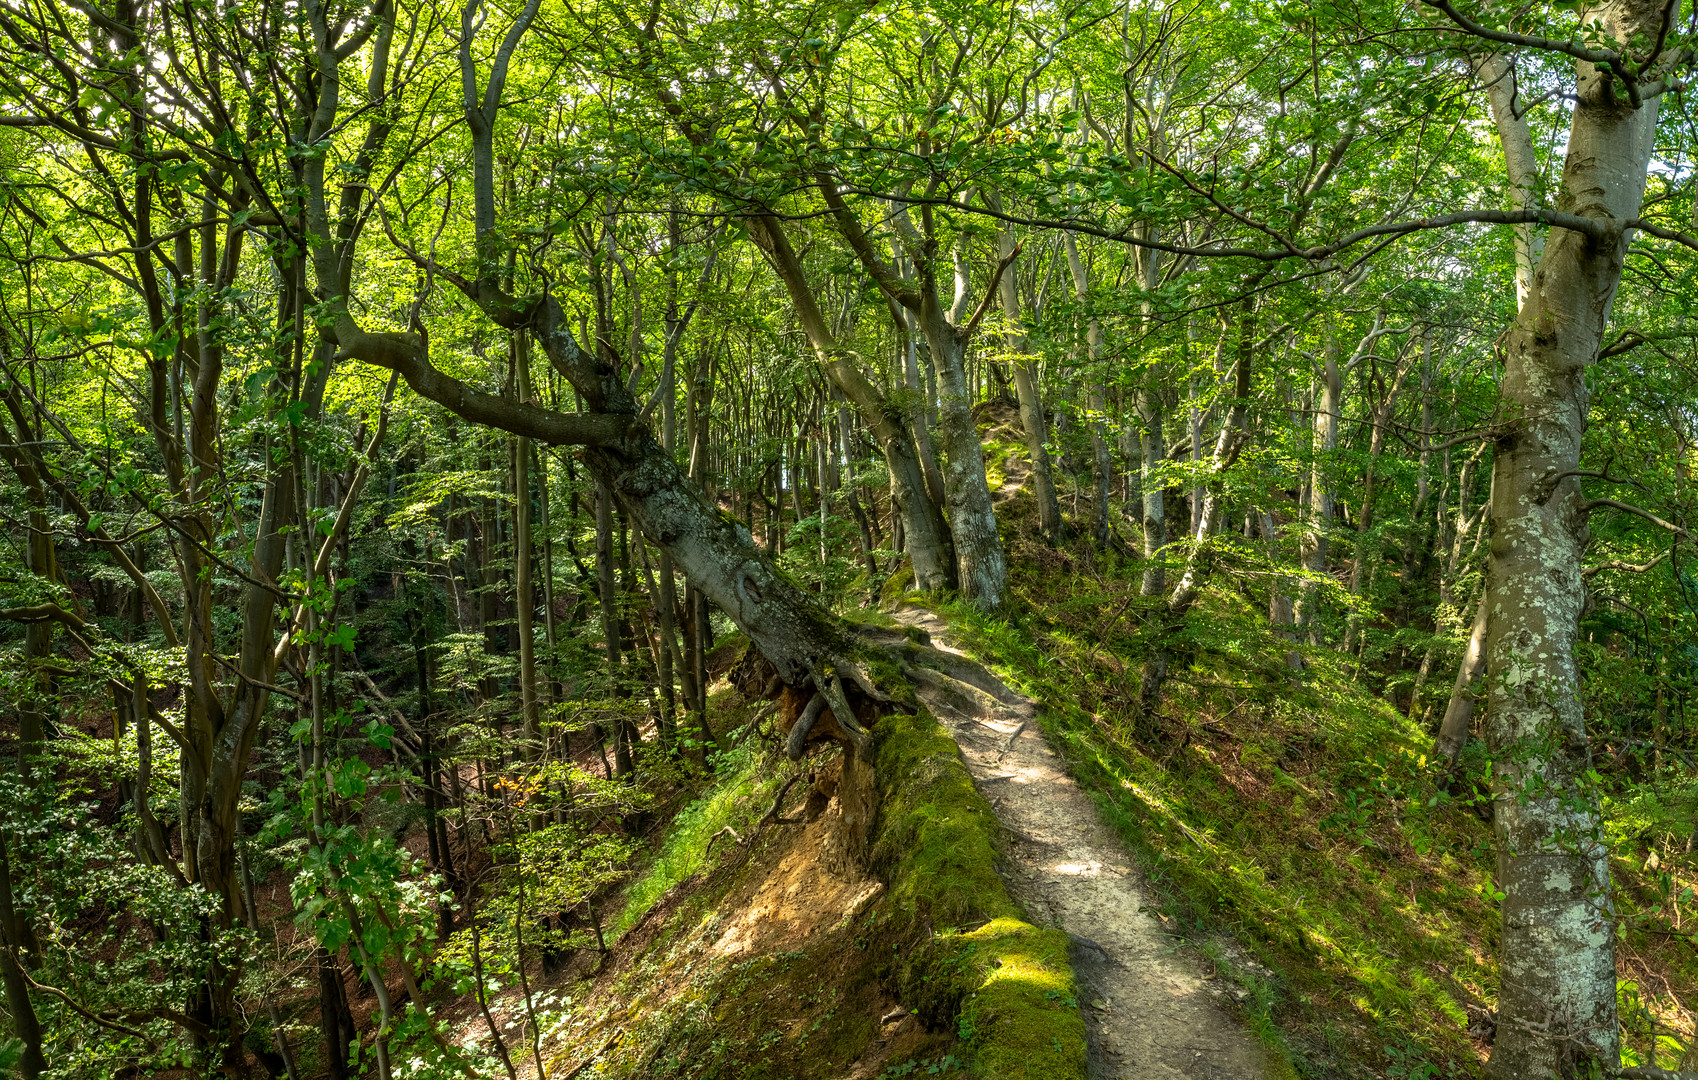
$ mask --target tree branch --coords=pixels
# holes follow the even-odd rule
[[[1582,580],[1589,580],[1599,573],[1608,570],[1615,570],[1633,573],[1641,573],[1649,571],[1659,565],[1669,557],[1670,552],[1664,552],[1649,562],[1642,564],[1630,564],[1620,560],[1611,560],[1582,570]]]
[[[443,406],[467,420],[554,445],[610,446],[622,443],[637,422],[635,416],[615,413],[565,413],[479,391],[435,368],[424,354],[423,343],[413,333],[372,333],[361,330],[350,316],[345,315],[337,322],[338,359],[354,359],[397,372],[417,394]]]
[[[0,619],[27,623],[34,622],[54,621],[62,623],[74,631],[80,629],[85,625],[84,621],[74,613],[51,602],[45,602],[17,607],[0,609]]]
[[[1302,248],[1261,249],[1224,246],[1190,246],[1140,238],[1129,227],[1115,230],[1072,219],[1036,218],[968,204],[952,198],[845,188],[849,192],[908,204],[940,207],[1038,229],[1070,232],[1177,255],[1204,258],[1243,258],[1273,263],[1295,258],[1313,262],[1328,259],[1365,240],[1385,236],[1397,236],[1465,224],[1543,224],[1577,232],[1600,244],[1608,240],[1614,230],[1607,221],[1544,209],[1509,210],[1472,210],[1364,227],[1329,243]],[[1698,248],[1698,240],[1651,227],[1636,219],[1626,224]]]
[[[1600,66],[1607,67],[1625,84],[1631,105],[1636,109],[1642,104],[1637,75],[1631,71],[1624,57],[1613,51],[1590,49],[1572,42],[1495,30],[1474,22],[1463,15],[1447,0],[1422,0],[1423,4],[1441,12],[1467,34],[1489,41],[1521,47],[1564,54]]]
[[[834,178],[822,170],[816,173],[816,182],[839,230],[868,273],[891,299],[909,310],[918,310],[920,297],[881,256],[871,243],[859,221],[843,200]]]
[[[1019,255],[1023,245],[1017,243],[1015,248],[1005,257],[998,262],[980,304],[965,326],[960,332],[963,338],[970,338],[993,303],[1003,274]]]
[[[1689,541],[1693,541],[1694,537],[1688,530],[1634,505],[1611,499],[1594,499],[1583,502],[1580,507],[1581,512],[1588,513],[1595,509],[1609,507],[1638,516]]]
[[[84,1018],[101,1026],[142,1039],[150,1045],[156,1045],[156,1041],[140,1030],[129,1027],[95,1013],[58,988],[37,982],[20,960],[16,965],[24,979],[33,989],[58,999]],[[205,1024],[177,1010],[157,1009],[153,1010],[115,1012],[111,1014],[130,1019],[165,1019],[192,1033],[206,1038],[213,1033]],[[16,958],[16,950],[8,946],[8,950]]]

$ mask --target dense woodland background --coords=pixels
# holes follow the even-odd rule
[[[720,681],[750,639],[787,685],[851,691],[846,632],[882,601],[939,605],[985,657],[1047,705],[1046,721],[1167,895],[1163,918],[1242,941],[1239,1010],[1298,1075],[1473,1076],[1503,1040],[1535,1047],[1503,1077],[1695,1066],[1698,611],[1691,528],[1698,347],[1694,298],[1693,13],[1668,3],[1192,2],[653,4],[399,0],[0,0],[0,704],[0,914],[7,1068],[36,1076],[565,1074],[543,1060],[571,995],[660,893],[701,866],[656,863],[675,813],[700,849],[732,781],[770,802],[787,736]],[[1501,903],[1539,929],[1509,869],[1534,843],[1584,859],[1592,968],[1607,980],[1583,1017],[1500,1002]],[[1557,385],[1575,409],[1573,465],[1541,467],[1532,496],[1508,459],[1546,417],[1524,388]],[[1488,570],[1499,584],[1549,578],[1552,631],[1519,656],[1488,624]],[[1573,515],[1534,569],[1512,565],[1515,508],[1553,501]],[[1580,140],[1589,111],[1643,131],[1637,162]],[[1602,159],[1633,192],[1625,212],[1568,182]],[[1506,819],[1542,806],[1566,823],[1526,841]],[[1526,359],[1584,323],[1566,369]],[[1544,693],[1556,720],[1516,729],[1507,717]],[[847,718],[814,753],[866,751]],[[1589,284],[1553,292],[1568,258]]]

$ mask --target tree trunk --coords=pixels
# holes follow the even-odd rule
[[[862,505],[854,478],[853,465],[854,460],[851,419],[848,408],[842,404],[841,392],[833,385],[832,395],[835,406],[834,427],[822,441],[836,442],[836,450],[848,472],[843,488],[851,513],[857,524],[859,549],[867,574],[869,601],[875,603],[881,583],[879,567],[873,553],[876,547],[868,516]]]
[[[20,926],[20,915],[17,910],[6,835],[0,831],[0,947],[0,976],[3,980],[8,1014],[17,1037],[24,1045],[17,1067],[24,1080],[35,1080],[48,1068],[42,1049],[42,1032],[18,958],[21,951],[30,946]]]
[[[1519,87],[1511,59],[1501,54],[1488,54],[1473,62],[1475,75],[1484,86],[1505,160],[1506,174],[1516,207],[1526,209],[1539,205],[1539,164],[1526,114],[1532,106],[1525,91]],[[1543,239],[1535,222],[1514,225],[1515,281],[1517,309],[1523,307],[1534,286],[1534,275],[1543,253]]]
[[[515,503],[513,542],[515,591],[514,608],[519,640],[519,673],[522,735],[525,745],[521,751],[527,760],[534,760],[540,752],[540,725],[534,628],[535,592],[533,585],[532,505],[530,472],[531,440],[525,437],[514,439],[513,480]],[[519,363],[518,392],[522,400],[529,400],[528,349],[524,334],[519,334],[515,342]]]
[[[1196,527],[1184,571],[1161,612],[1156,641],[1144,665],[1139,688],[1139,712],[1146,718],[1154,715],[1169,665],[1169,641],[1175,636],[1203,587],[1208,567],[1210,542],[1219,526],[1223,508],[1221,474],[1237,462],[1247,440],[1246,422],[1251,391],[1257,287],[1267,272],[1254,273],[1246,282],[1237,317],[1237,343],[1231,404],[1216,441]],[[1223,343],[1230,326],[1223,328]]]
[[[1140,430],[1143,554],[1146,563],[1139,592],[1144,597],[1158,597],[1165,589],[1165,567],[1160,560],[1167,545],[1166,513],[1164,503],[1165,485],[1159,477],[1166,455],[1163,419],[1156,369],[1145,372],[1145,380],[1138,392],[1137,403],[1141,426]]]
[[[1110,540],[1109,507],[1112,468],[1108,442],[1103,429],[1106,405],[1102,379],[1096,368],[1101,356],[1103,334],[1100,320],[1093,314],[1087,319],[1086,348],[1089,365],[1088,388],[1089,428],[1093,458],[1093,537],[1098,547],[1105,547]],[[1080,255],[1074,234],[1068,232],[1063,238],[1076,300],[1082,303],[1089,302],[1089,283],[1087,269]]]
[[[1378,568],[1379,542],[1373,535],[1378,460],[1383,450],[1385,433],[1395,408],[1401,386],[1411,366],[1406,362],[1400,362],[1394,374],[1392,383],[1385,397],[1375,408],[1357,518],[1355,548],[1349,583],[1352,597],[1360,597],[1365,586],[1371,584],[1370,568]],[[1353,647],[1366,644],[1357,639],[1363,636],[1360,614],[1353,611],[1348,620],[1343,647],[1345,652],[1353,652]]]
[[[1029,345],[1024,328],[1016,263],[1016,246],[1011,227],[1002,227],[998,233],[998,255],[1007,265],[999,281],[1000,304],[1009,323],[1007,345],[1011,354],[1017,402],[1030,463],[1033,494],[1036,499],[1040,532],[1048,542],[1056,542],[1063,536],[1065,528],[1053,480],[1051,460],[1047,447],[1048,429],[1033,358],[1027,355]],[[1001,210],[1001,200],[992,193],[990,201],[994,209]]]
[[[1482,596],[1459,669],[1454,688],[1433,748],[1434,757],[1453,765],[1467,742],[1474,712],[1473,684],[1486,669],[1485,645],[1488,620],[1487,597]]]
[[[1289,642],[1295,642],[1295,618],[1293,601],[1288,580],[1284,575],[1276,573],[1270,578],[1269,597],[1269,620],[1272,634]],[[1271,512],[1265,509],[1260,512],[1260,526],[1270,568],[1278,568],[1281,564],[1276,523]],[[1302,658],[1296,650],[1288,647],[1285,659],[1287,667],[1294,672],[1302,669]]]
[[[938,370],[940,385],[940,425],[947,461],[945,480],[957,565],[959,588],[964,598],[984,610],[994,610],[1002,604],[1008,571],[986,478],[983,450],[973,418],[965,364],[966,342],[929,292],[921,316]]]
[[[1494,763],[1494,827],[1498,850],[1497,888],[1504,894],[1498,1033],[1489,1068],[1501,1080],[1541,1080],[1578,1071],[1589,1058],[1612,1070],[1618,1062],[1614,910],[1596,786],[1586,778],[1591,767],[1575,652],[1584,592],[1580,560],[1588,538],[1587,509],[1577,476],[1589,398],[1585,372],[1595,359],[1621,277],[1629,237],[1623,225],[1640,213],[1659,99],[1635,107],[1619,97],[1611,74],[1581,61],[1559,209],[1596,220],[1596,233],[1553,228],[1525,305],[1503,339],[1502,414],[1508,419],[1494,463],[1485,647],[1490,691],[1486,731]],[[1589,17],[1615,42],[1653,39],[1667,5],[1649,0],[1622,0],[1593,9]]]
[[[825,375],[854,406],[883,451],[891,479],[892,492],[902,517],[906,547],[915,572],[916,587],[927,591],[956,585],[950,530],[939,507],[930,499],[916,446],[923,433],[910,430],[910,419],[891,405],[861,373],[847,353],[838,346],[783,229],[774,219],[755,217],[747,219],[751,236],[767,254],[789,296]]]
[[[622,661],[622,646],[614,572],[611,495],[606,484],[598,482],[596,512],[596,555],[600,609],[610,686],[609,697],[616,701],[622,701],[626,694]],[[627,738],[626,725],[617,717],[614,723],[615,774],[622,777],[630,775],[633,768],[632,751]]]

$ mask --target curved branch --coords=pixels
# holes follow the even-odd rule
[[[1075,220],[1031,217],[968,204],[952,198],[873,191],[855,188],[845,191],[914,205],[935,206],[1033,228],[1071,232],[1175,255],[1205,258],[1243,258],[1266,262],[1290,260],[1322,261],[1371,238],[1396,236],[1466,224],[1540,224],[1572,230],[1602,244],[1616,231],[1608,221],[1543,209],[1511,210],[1472,210],[1364,227],[1329,243],[1302,248],[1265,249],[1224,246],[1190,246],[1140,238],[1128,228],[1114,230]],[[1636,227],[1698,249],[1698,240],[1667,230],[1661,230],[1634,219],[1625,227]]]
[[[51,602],[45,602],[17,607],[0,609],[0,620],[5,620],[29,623],[51,621],[59,622],[73,630],[81,629],[85,625],[84,621],[74,613]]]
[[[1611,560],[1582,570],[1582,580],[1589,580],[1600,572],[1611,570],[1633,573],[1644,573],[1656,567],[1669,557],[1670,552],[1664,552],[1652,560],[1643,564],[1630,564],[1620,560]]]
[[[399,373],[417,394],[445,407],[465,419],[552,445],[610,446],[622,443],[638,421],[633,415],[614,413],[565,413],[479,391],[434,367],[426,357],[421,339],[410,333],[372,333],[361,330],[350,316],[344,315],[337,324],[338,359],[355,359]]]
[[[1463,15],[1447,0],[1422,0],[1423,4],[1441,12],[1467,34],[1484,40],[1526,48],[1565,54],[1577,59],[1610,69],[1623,83],[1627,90],[1632,107],[1637,108],[1642,104],[1637,74],[1632,72],[1623,56],[1613,51],[1592,49],[1567,41],[1495,30],[1474,22]],[[1661,38],[1653,54],[1661,51]]]
[[[1612,499],[1590,499],[1580,505],[1581,512],[1587,513],[1600,508],[1611,508],[1638,516],[1689,541],[1694,541],[1693,534],[1686,529],[1639,507]]]
[[[1004,274],[1020,253],[1023,245],[1017,243],[1013,250],[999,261],[992,275],[983,298],[972,316],[960,331],[963,338],[970,338],[975,332],[979,324],[990,308],[996,296],[1000,282]]]

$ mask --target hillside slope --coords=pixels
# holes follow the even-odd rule
[[[795,767],[753,736],[720,759],[713,785],[676,822],[654,863],[702,867],[652,901],[640,885],[633,888],[610,966],[589,978],[564,987],[541,1049],[549,1076],[830,1080],[958,1073],[1000,1080],[1065,1080],[1084,1076],[1085,1043],[1064,932],[1030,925],[997,876],[996,820],[972,784],[958,751],[931,715],[923,709],[883,717],[874,728],[882,805],[865,868],[845,854],[836,752]],[[734,709],[733,691],[719,699]]]
[[[1494,1032],[1499,915],[1492,888],[1492,842],[1485,748],[1471,742],[1457,774],[1445,774],[1428,758],[1434,731],[1388,704],[1356,659],[1323,647],[1298,646],[1304,670],[1294,674],[1286,664],[1292,642],[1269,631],[1258,578],[1223,566],[1186,624],[1188,661],[1173,673],[1157,717],[1143,722],[1136,711],[1139,665],[1147,650],[1140,561],[1124,553],[1045,545],[1037,535],[1022,446],[1008,417],[986,409],[987,456],[1000,475],[998,512],[1011,553],[1014,601],[996,618],[959,603],[937,606],[959,642],[1015,689],[1039,702],[1038,723],[1154,883],[1157,917],[1236,987],[1237,1009],[1271,1054],[1302,1077],[1480,1076]],[[1668,877],[1669,844],[1685,844],[1697,784],[1605,803],[1622,932],[1617,949],[1626,1064],[1698,1067],[1698,948],[1687,938],[1667,936],[1637,916],[1680,904],[1681,881]],[[1139,543],[1134,524],[1120,519],[1126,552]],[[904,602],[896,582],[886,606]]]

